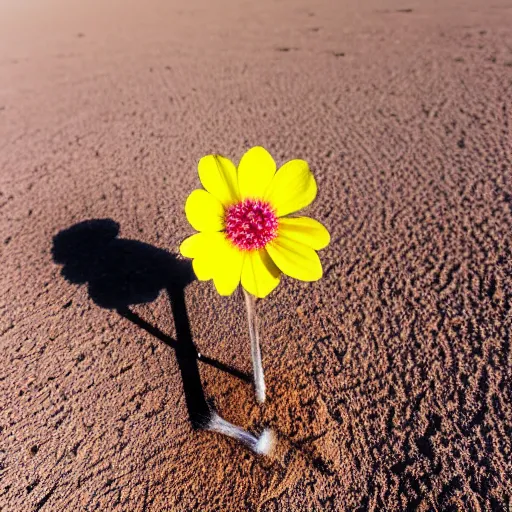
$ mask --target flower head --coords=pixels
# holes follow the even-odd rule
[[[316,182],[306,162],[302,160],[291,160],[276,171],[276,165],[270,154],[262,147],[254,147],[244,154],[237,169],[231,161],[219,155],[204,156],[199,163],[199,176],[204,189],[194,190],[188,197],[185,207],[186,216],[193,228],[200,232],[186,239],[180,246],[180,252],[186,257],[193,258],[193,268],[199,280],[213,280],[217,290],[221,295],[230,295],[241,282],[244,289],[256,297],[265,297],[278,285],[281,272],[303,281],[316,281],[322,277],[322,267],[316,251],[326,247],[330,240],[329,232],[317,221],[307,217],[288,217],[309,204],[316,198],[317,189]]]

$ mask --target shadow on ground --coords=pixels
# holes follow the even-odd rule
[[[183,383],[189,417],[194,428],[203,428],[210,414],[210,409],[204,394],[198,367],[198,361],[208,364],[248,382],[249,378],[246,374],[215,360],[199,354],[193,342],[184,296],[185,287],[195,279],[189,262],[180,260],[167,251],[139,241],[119,238],[119,224],[110,219],[95,219],[78,223],[58,233],[53,240],[52,256],[56,263],[63,265],[62,274],[65,279],[74,284],[87,284],[90,297],[100,307],[115,310],[122,316],[148,332],[175,350]],[[163,290],[169,297],[176,330],[176,340],[144,320],[131,310],[129,306],[153,302]]]

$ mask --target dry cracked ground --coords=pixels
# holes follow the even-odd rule
[[[512,318],[512,172],[511,168],[512,2],[508,0],[431,1],[225,0],[72,1],[56,0],[4,2],[0,3],[0,503],[1,511],[320,511],[509,511],[512,493],[512,352],[510,338]],[[328,225],[333,241],[321,254],[325,277],[313,285],[287,279],[259,306],[269,400],[263,407],[257,406],[249,379],[251,364],[242,297],[218,297],[210,283],[194,281],[189,264],[176,255],[180,241],[192,232],[182,212],[186,196],[199,185],[195,164],[204,154],[221,153],[236,160],[252,145],[265,145],[280,163],[293,158],[306,158],[316,176],[320,194],[307,213]],[[258,434],[266,425],[276,432],[278,443],[272,458],[257,457],[237,442],[201,429],[212,406],[226,419]]]

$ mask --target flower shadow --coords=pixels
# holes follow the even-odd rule
[[[58,233],[53,239],[52,255],[55,262],[63,266],[61,273],[65,279],[74,284],[87,284],[90,298],[100,307],[115,310],[123,317],[150,333],[175,351],[182,379],[188,413],[193,428],[203,428],[208,421],[211,411],[203,390],[198,365],[198,360],[250,383],[249,375],[216,360],[199,354],[193,341],[185,302],[184,289],[195,279],[190,263],[179,259],[167,251],[139,241],[119,238],[119,224],[111,219],[94,219],[78,223]],[[162,290],[166,291],[170,301],[176,332],[176,340],[169,336],[137,315],[129,306],[153,302]]]

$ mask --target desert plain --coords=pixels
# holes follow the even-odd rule
[[[0,1],[0,508],[4,512],[53,511],[509,511],[512,498],[512,311],[512,2],[505,0],[369,0],[273,0],[21,1]],[[279,165],[293,158],[307,159],[320,189],[307,214],[321,221],[331,232],[331,245],[320,253],[325,275],[315,284],[283,279],[276,291],[258,303],[268,401],[258,406],[250,381],[251,359],[242,296],[219,297],[211,282],[195,281],[189,262],[178,256],[179,243],[193,232],[182,211],[187,195],[198,186],[197,161],[206,154],[221,153],[236,162],[250,146],[266,146]],[[256,434],[269,427],[278,439],[273,455],[261,458],[236,441],[200,428],[207,409]]]

